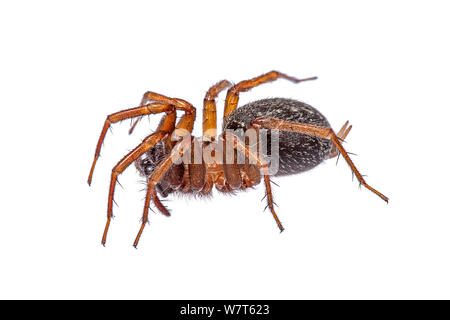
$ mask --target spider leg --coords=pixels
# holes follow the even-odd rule
[[[164,103],[170,103],[174,105],[176,109],[185,111],[185,115],[177,122],[176,126],[171,126],[170,130],[163,124],[164,118],[157,130],[162,130],[168,132],[173,132],[174,130],[178,130],[178,134],[180,134],[183,139],[188,139],[193,129],[193,125],[195,120],[196,110],[191,104],[184,100],[175,98],[171,98],[152,92],[148,92],[144,94],[141,103],[145,103],[149,101],[156,101]],[[170,213],[166,207],[162,204],[157,195],[157,192],[153,192],[152,188],[153,195],[153,199],[157,208],[166,216],[170,216]],[[147,192],[148,197],[145,201],[149,203],[145,206],[148,208],[151,195]],[[179,140],[181,137],[174,132],[175,140]],[[139,238],[143,230],[144,226],[141,226],[141,230],[139,234]],[[172,144],[171,140],[166,143]],[[175,117],[172,122],[175,123]],[[146,208],[145,212],[149,210]],[[143,221],[147,218],[143,219]]]
[[[101,133],[98,141],[93,162],[90,171],[88,179],[88,184],[90,185],[92,180],[94,169],[97,161],[100,155],[101,148],[106,134],[112,123],[115,123],[125,119],[132,118],[140,116],[165,112],[167,113],[174,112],[174,106],[168,104],[158,103],[151,103],[146,105],[138,107],[120,111],[107,116]]]
[[[130,128],[128,133],[129,133],[130,136],[133,132],[135,128],[142,118],[142,116],[139,116],[135,121],[134,119],[134,124],[133,122]]]
[[[223,118],[224,122],[228,117],[230,113],[234,111],[237,107],[238,102],[239,98],[239,93],[247,91],[259,85],[276,80],[282,78],[296,83],[311,80],[317,79],[317,77],[314,77],[302,79],[298,79],[276,71],[272,71],[267,73],[251,79],[242,81],[230,88],[227,93],[225,105],[225,109]]]
[[[139,116],[138,118],[134,120],[134,124],[133,122],[132,125],[129,130],[129,134],[130,136],[133,132],[135,128],[142,118],[144,116]],[[152,100],[147,97],[146,94],[144,94],[141,100],[140,105],[141,106],[145,105],[152,101]]]
[[[188,103],[188,102],[181,99],[171,98],[152,92],[148,92],[144,93],[143,97],[142,97],[140,105],[145,105],[151,101],[172,104],[178,106],[178,109],[183,110],[187,112],[195,112],[195,109],[192,111],[193,107],[193,106]],[[132,134],[136,126],[142,118],[142,116],[139,116],[134,122],[129,130],[129,134]]]
[[[143,140],[143,142],[130,152],[120,161],[117,164],[112,170],[109,194],[108,198],[107,221],[102,239],[102,244],[105,245],[107,234],[112,216],[112,205],[114,201],[113,197],[118,175],[122,173],[130,164],[134,162],[143,154],[152,148],[164,138],[170,134],[174,130],[176,118],[176,112],[173,110],[167,113],[161,120],[156,132],[150,135]]]
[[[108,231],[111,219],[113,215],[112,210],[114,194],[117,179],[118,175],[122,173],[130,164],[137,160],[140,156],[153,147],[165,137],[169,133],[159,131],[150,135],[142,141],[143,142],[130,152],[121,160],[117,164],[112,170],[110,186],[109,191],[108,202],[107,217],[107,221],[103,235],[102,240],[102,244],[105,245]]]
[[[347,136],[352,128],[352,125],[351,125],[347,128],[349,121],[346,121],[346,122],[342,127],[338,133],[336,134],[338,138],[342,141],[344,141]],[[332,158],[336,157],[339,153],[339,152],[336,147],[337,146],[333,144],[329,158],[331,159]]]
[[[251,124],[254,126],[261,126],[268,129],[295,132],[323,138],[331,140],[338,150],[343,156],[346,161],[357,178],[359,183],[377,195],[387,203],[389,199],[366,183],[363,177],[359,172],[340,142],[340,138],[336,135],[332,129],[300,123],[295,123],[273,118],[262,118],[264,117],[253,120]]]
[[[258,153],[253,150],[248,146],[240,139],[235,135],[229,132],[224,132],[222,137],[226,140],[231,140],[235,149],[240,152],[244,154],[247,158],[255,163],[261,169],[264,179],[266,190],[266,195],[268,206],[281,232],[285,229],[284,228],[281,223],[274,209],[274,204],[269,175],[268,165],[266,161],[262,159]],[[258,128],[256,126],[257,133],[257,137],[259,137]]]
[[[225,89],[232,85],[228,80],[222,80],[210,88],[206,94],[204,99],[203,116],[203,141],[214,141],[216,137],[217,133],[217,125],[216,104],[215,100],[220,92]]]
[[[172,105],[178,110],[184,111],[184,114],[178,122],[172,137],[174,140],[178,140],[187,134],[192,132],[193,127],[196,116],[196,109],[188,102],[182,99],[176,98],[172,98],[153,92],[147,91],[143,96],[142,101],[154,101],[166,104]]]
[[[148,221],[148,211],[150,203],[152,196],[155,192],[154,189],[158,182],[163,178],[165,173],[172,167],[175,162],[183,156],[186,151],[190,148],[191,144],[191,140],[190,136],[188,136],[179,141],[174,147],[171,152],[171,155],[164,159],[155,169],[150,177],[149,176],[143,215],[142,219],[142,223],[133,245],[136,248],[145,226]]]

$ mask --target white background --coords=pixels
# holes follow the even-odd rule
[[[450,25],[445,1],[359,1],[269,2],[231,1],[209,2],[131,1],[11,1],[0,4],[0,103],[1,109],[0,298],[74,298],[205,299],[228,298],[244,299],[389,298],[450,298],[450,230],[448,148]],[[100,245],[106,214],[106,203],[111,167],[156,127],[158,115],[140,123],[134,135],[128,137],[129,120],[113,126],[113,134],[108,133],[91,188],[86,182],[97,139],[107,114],[137,105],[146,89],[188,100],[199,109],[195,135],[201,134],[201,106],[206,89],[221,78],[237,82],[274,69],[299,77],[319,76],[319,80],[296,85],[283,80],[264,85],[242,95],[241,104],[261,98],[278,96],[294,98],[312,104],[325,114],[336,131],[348,119],[354,126],[345,148],[359,155],[353,158],[368,182],[391,198],[388,205],[367,190],[359,190],[345,162],[331,160],[304,174],[277,179],[274,194],[285,232],[280,234],[262,199],[264,192],[262,186],[234,197],[215,194],[211,200],[172,198],[167,204],[173,212],[170,218],[150,212],[150,222],[136,251],[131,245],[140,225],[145,187],[133,166],[119,178],[124,188],[117,187],[115,212],[106,248]],[[218,98],[219,119],[223,110],[224,94]]]

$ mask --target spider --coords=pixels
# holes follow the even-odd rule
[[[282,98],[274,98],[255,101],[238,108],[239,94],[262,84],[279,79],[285,79],[295,83],[317,79],[317,77],[298,79],[276,71],[272,71],[249,80],[245,80],[233,85],[227,80],[220,81],[208,90],[204,99],[203,110],[203,135],[200,139],[191,137],[197,110],[188,102],[182,99],[169,97],[153,92],[146,92],[143,96],[140,106],[111,114],[107,117],[99,138],[87,184],[91,185],[93,173],[106,134],[111,124],[127,119],[136,118],[129,132],[131,133],[143,115],[165,113],[156,131],[148,136],[136,147],[118,162],[112,170],[108,199],[107,220],[101,243],[105,245],[108,231],[113,214],[112,210],[114,192],[118,176],[131,164],[135,163],[138,170],[147,180],[147,188],[141,225],[133,245],[136,248],[148,219],[148,212],[151,200],[163,215],[171,215],[159,198],[174,193],[201,195],[210,195],[214,185],[219,192],[232,193],[254,187],[263,180],[266,190],[267,206],[270,210],[280,231],[284,229],[275,211],[269,176],[269,162],[249,143],[248,139],[228,130],[242,130],[246,133],[254,130],[259,141],[263,129],[271,133],[279,132],[278,145],[279,168],[275,176],[294,174],[311,169],[326,159],[342,155],[361,185],[368,189],[388,203],[388,198],[367,184],[363,177],[356,168],[342,144],[352,128],[347,121],[336,135],[326,118],[312,106],[299,101]],[[223,119],[224,132],[217,136],[216,104],[215,100],[219,93],[228,88]],[[239,164],[233,156],[231,161],[217,161],[215,156],[219,155],[225,157],[230,151],[244,156],[245,161]],[[183,115],[177,123],[176,111],[182,111]],[[185,161],[194,159],[194,154],[201,154],[195,161]]]

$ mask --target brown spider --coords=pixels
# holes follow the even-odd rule
[[[278,132],[278,151],[279,167],[275,176],[299,173],[311,169],[324,160],[342,154],[361,184],[387,202],[388,198],[367,184],[341,144],[352,128],[347,121],[336,135],[326,118],[313,107],[299,101],[281,98],[259,100],[238,108],[239,93],[247,91],[261,84],[283,78],[296,83],[317,78],[298,79],[276,71],[272,71],[254,78],[242,81],[233,86],[226,80],[222,80],[208,90],[204,99],[203,118],[203,135],[200,142],[191,136],[196,115],[196,109],[187,101],[177,98],[171,98],[152,92],[145,93],[139,107],[128,109],[109,115],[106,120],[98,142],[88,181],[90,186],[93,173],[105,135],[111,124],[129,118],[137,118],[130,130],[130,134],[142,116],[159,113],[165,113],[156,131],[148,136],[138,146],[119,161],[112,171],[108,200],[107,221],[101,243],[105,245],[108,230],[112,216],[113,197],[117,178],[131,163],[135,162],[138,171],[148,179],[142,223],[134,243],[136,247],[148,219],[148,211],[151,199],[162,213],[168,216],[169,212],[160,201],[158,194],[164,197],[174,192],[202,195],[210,194],[213,187],[222,192],[232,192],[253,187],[264,180],[268,206],[280,230],[284,229],[275,212],[269,177],[269,162],[249,142],[249,132],[254,129],[259,146],[262,129],[269,130],[271,134]],[[223,118],[224,131],[217,139],[216,134],[216,106],[215,99],[220,92],[228,87]],[[185,113],[176,124],[176,110],[180,110]],[[228,131],[240,129],[244,131],[245,137]],[[244,155],[245,162],[237,162],[237,154]],[[232,156],[230,161],[229,155],[231,151]]]

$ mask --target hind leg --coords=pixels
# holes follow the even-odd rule
[[[366,183],[363,177],[359,172],[340,142],[340,138],[336,135],[332,129],[311,125],[299,123],[295,123],[273,118],[259,118],[252,121],[251,125],[258,127],[263,127],[269,129],[276,130],[287,131],[305,134],[331,140],[338,150],[342,155],[359,181],[359,183],[377,195],[387,203],[389,199],[381,193]]]

